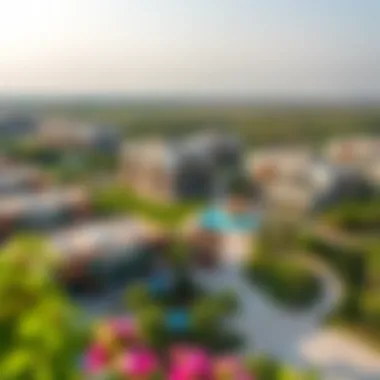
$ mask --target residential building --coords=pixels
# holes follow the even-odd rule
[[[327,160],[336,164],[354,166],[359,168],[363,168],[377,156],[378,157],[380,153],[380,136],[352,136],[354,137],[332,139],[327,145],[324,150],[324,155]]]
[[[256,151],[247,156],[246,167],[253,181],[261,185],[266,202],[277,206],[281,206],[304,211],[323,207],[345,199],[358,197],[368,189],[366,175],[353,166],[320,159],[307,147],[282,147]]]
[[[0,195],[8,194],[12,194],[30,191],[41,190],[48,183],[48,178],[46,174],[38,168],[33,166],[20,164],[12,162],[4,158],[5,159],[0,159]]]
[[[86,191],[82,188],[73,187],[62,189],[51,189],[41,192],[4,196],[0,198],[0,232],[3,237],[14,231],[29,229],[51,228],[75,220],[79,220],[88,215],[90,211],[90,202]]]
[[[374,185],[378,187],[380,186],[380,177],[378,168],[380,165],[380,136],[376,135],[372,136],[357,136],[333,140],[327,144],[324,150],[324,157],[330,162],[337,164],[346,166],[356,170],[361,173]]]
[[[256,150],[249,154],[246,160],[246,168],[248,172],[254,180],[256,182],[265,186],[278,181],[292,181],[303,177],[308,171],[314,160],[314,155],[311,149],[303,146],[299,147],[273,147],[265,149]]]
[[[172,201],[178,199],[195,199],[213,196],[222,177],[226,176],[230,170],[239,170],[241,150],[240,142],[232,136],[208,132],[170,141],[154,138],[126,143],[122,150],[121,177],[123,181],[140,194],[153,198],[166,201]]]
[[[53,248],[58,254],[60,264],[59,277],[68,287],[76,293],[88,290],[98,291],[111,286],[123,285],[128,281],[148,272],[159,255],[163,236],[156,227],[136,217],[123,217],[119,218],[90,222],[77,226],[63,229],[53,234],[51,240]]]
[[[3,114],[5,115],[0,115],[0,140],[1,142],[17,139],[22,139],[27,138],[33,135],[36,131],[37,125],[37,121],[31,117],[23,115]]]
[[[38,127],[37,141],[41,145],[59,149],[77,149],[94,149],[107,152],[113,152],[118,149],[120,142],[120,135],[117,129],[110,126],[88,123],[80,122],[67,119],[49,118],[42,121]]]

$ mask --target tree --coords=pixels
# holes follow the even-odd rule
[[[2,380],[24,380],[77,379],[77,360],[84,340],[83,327],[80,323],[79,315],[56,283],[54,277],[54,268],[57,262],[54,254],[47,245],[37,238],[23,237],[11,241],[0,253],[0,300],[0,371]]]

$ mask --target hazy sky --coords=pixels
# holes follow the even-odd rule
[[[380,99],[380,0],[0,0],[0,92],[43,93],[84,93],[171,94],[205,95],[209,94],[290,97],[366,97]]]

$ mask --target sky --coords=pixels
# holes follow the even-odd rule
[[[291,98],[336,98],[380,100],[380,0],[0,0],[0,93],[27,94],[99,94],[158,95],[227,96]]]

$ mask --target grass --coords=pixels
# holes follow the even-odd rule
[[[312,306],[320,296],[322,287],[320,280],[316,274],[309,268],[303,265],[297,259],[285,258],[281,258],[274,256],[270,258],[266,257],[260,257],[256,258],[248,269],[247,274],[251,281],[262,289],[275,301],[287,307],[294,308],[306,308]]]
[[[179,203],[170,204],[147,199],[138,195],[129,189],[122,186],[110,186],[109,188],[94,191],[92,198],[95,212],[102,215],[116,215],[126,213],[143,217],[153,221],[167,228],[175,228],[182,223],[200,207],[198,202]]]

